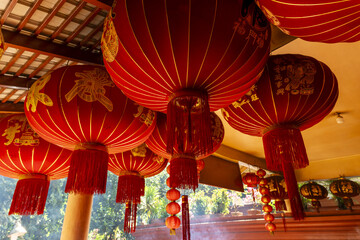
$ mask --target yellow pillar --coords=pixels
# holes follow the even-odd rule
[[[70,193],[68,197],[68,200],[62,229],[61,240],[87,240],[89,229],[91,214],[92,203],[93,199],[93,195],[74,194]]]

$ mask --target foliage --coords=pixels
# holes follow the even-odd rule
[[[190,211],[194,216],[209,214],[210,212],[210,208],[209,203],[211,199],[209,196],[205,196],[205,192],[202,190],[197,190],[191,197],[190,207]]]
[[[211,213],[214,214],[227,214],[229,213],[229,209],[228,209],[230,202],[229,198],[227,194],[227,190],[225,189],[216,189],[215,191],[214,189],[211,199]]]

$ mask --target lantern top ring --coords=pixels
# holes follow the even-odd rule
[[[81,142],[83,143],[79,143],[76,145],[74,150],[97,150],[102,151],[107,153],[108,151],[107,147],[105,145],[97,143],[91,143]]]
[[[34,173],[30,173],[32,174],[23,174],[19,176],[19,180],[30,179],[37,179],[50,181],[50,177],[44,174]]]
[[[276,124],[271,126],[270,126],[264,129],[263,131],[263,135],[264,135],[269,132],[277,129],[297,129],[300,127],[295,124],[288,124],[280,125]]]
[[[204,90],[196,89],[192,89],[186,88],[184,89],[183,89],[176,91],[170,95],[169,96],[169,101],[171,101],[177,98],[187,96],[191,96],[200,98],[206,100],[208,99],[208,93]]]
[[[138,172],[134,171],[120,171],[119,176],[130,176],[128,175],[142,177],[144,176],[141,176]]]

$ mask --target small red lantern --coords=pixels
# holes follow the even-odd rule
[[[167,218],[165,223],[166,225],[169,229],[174,230],[178,228],[180,227],[180,223],[181,223],[180,219],[176,216],[171,216]],[[174,235],[174,231],[172,233],[171,235]]]
[[[243,178],[243,183],[247,185],[248,187],[252,188],[256,188],[259,182],[259,178],[255,173],[249,172],[250,173],[246,173]]]
[[[274,215],[270,214],[271,213],[266,213],[264,216],[265,221],[270,222],[274,221]]]
[[[272,199],[275,200],[275,206],[277,211],[282,211],[286,210],[286,205],[284,201],[284,199],[288,199],[288,197],[286,185],[284,178],[281,176],[271,176],[266,178],[268,182],[267,186],[269,190],[269,194]]]
[[[309,164],[304,143],[300,131],[310,127],[321,121],[326,115],[330,113],[336,102],[338,95],[338,84],[335,76],[327,66],[313,58],[305,56],[288,54],[270,56],[263,74],[260,79],[246,95],[223,110],[224,117],[232,127],[243,133],[263,138],[264,151],[268,169],[283,172],[294,219],[303,219],[304,215],[302,203],[299,193],[294,169],[303,168]]]
[[[52,144],[39,137],[39,135],[32,130],[24,114],[14,114],[3,119],[0,123],[0,174],[4,176],[19,179],[16,186],[10,209],[9,214],[18,214],[22,215],[37,214],[43,214],[48,192],[50,180],[60,179],[66,177],[69,170],[70,160],[72,152]]]
[[[32,85],[25,102],[25,112],[29,123],[38,134],[46,140],[57,145],[74,151],[66,186],[65,192],[84,193],[82,194],[104,193],[106,189],[106,182],[109,154],[126,151],[137,147],[147,139],[155,127],[156,117],[154,112],[145,108],[130,100],[114,85],[104,67],[83,65],[62,67],[46,74]]]
[[[305,184],[300,188],[300,192],[303,197],[311,200],[312,205],[316,210],[318,213],[321,206],[321,205],[319,200],[324,199],[327,197],[328,193],[327,189],[323,186],[315,182],[310,181],[309,183]]]
[[[344,178],[340,178],[340,179],[333,181],[330,185],[330,190],[334,195],[343,199],[346,206],[347,207],[352,211],[353,201],[351,198],[359,195],[360,191],[360,185],[355,182]]]
[[[109,170],[119,176],[118,183],[116,202],[121,203],[126,203],[126,207],[124,225],[124,231],[128,233],[131,232],[135,232],[136,224],[136,214],[137,206],[140,202],[140,197],[145,195],[145,182],[144,178],[153,176],[161,172],[167,166],[167,160],[153,153],[143,144],[129,151],[116,154],[111,154],[109,157]]]
[[[169,190],[166,194],[167,199],[171,201],[175,201],[180,198],[180,192],[176,189],[173,188]]]
[[[355,42],[360,40],[360,7],[357,1],[319,0],[304,1],[300,0],[283,1],[263,0],[256,0],[257,3],[270,22],[280,28],[284,33],[301,38],[308,41],[324,42],[328,43],[345,42]]]
[[[272,206],[270,205],[264,205],[263,207],[263,211],[266,212],[272,212],[273,210]]]
[[[166,207],[166,212],[171,215],[175,215],[179,213],[181,209],[180,205],[178,203],[174,202],[170,202]]]
[[[276,225],[273,223],[267,223],[266,222],[265,227],[270,233],[273,233],[276,229]]]

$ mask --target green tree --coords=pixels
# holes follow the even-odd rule
[[[215,191],[214,189],[211,199],[211,213],[214,214],[227,214],[229,213],[229,209],[228,209],[230,202],[227,191],[226,189],[216,189]]]
[[[190,208],[191,213],[196,216],[198,215],[202,215],[209,214],[210,212],[210,207],[209,203],[210,203],[211,199],[210,197],[205,195],[205,192],[202,190],[197,190],[195,193],[190,195],[191,199]]]

